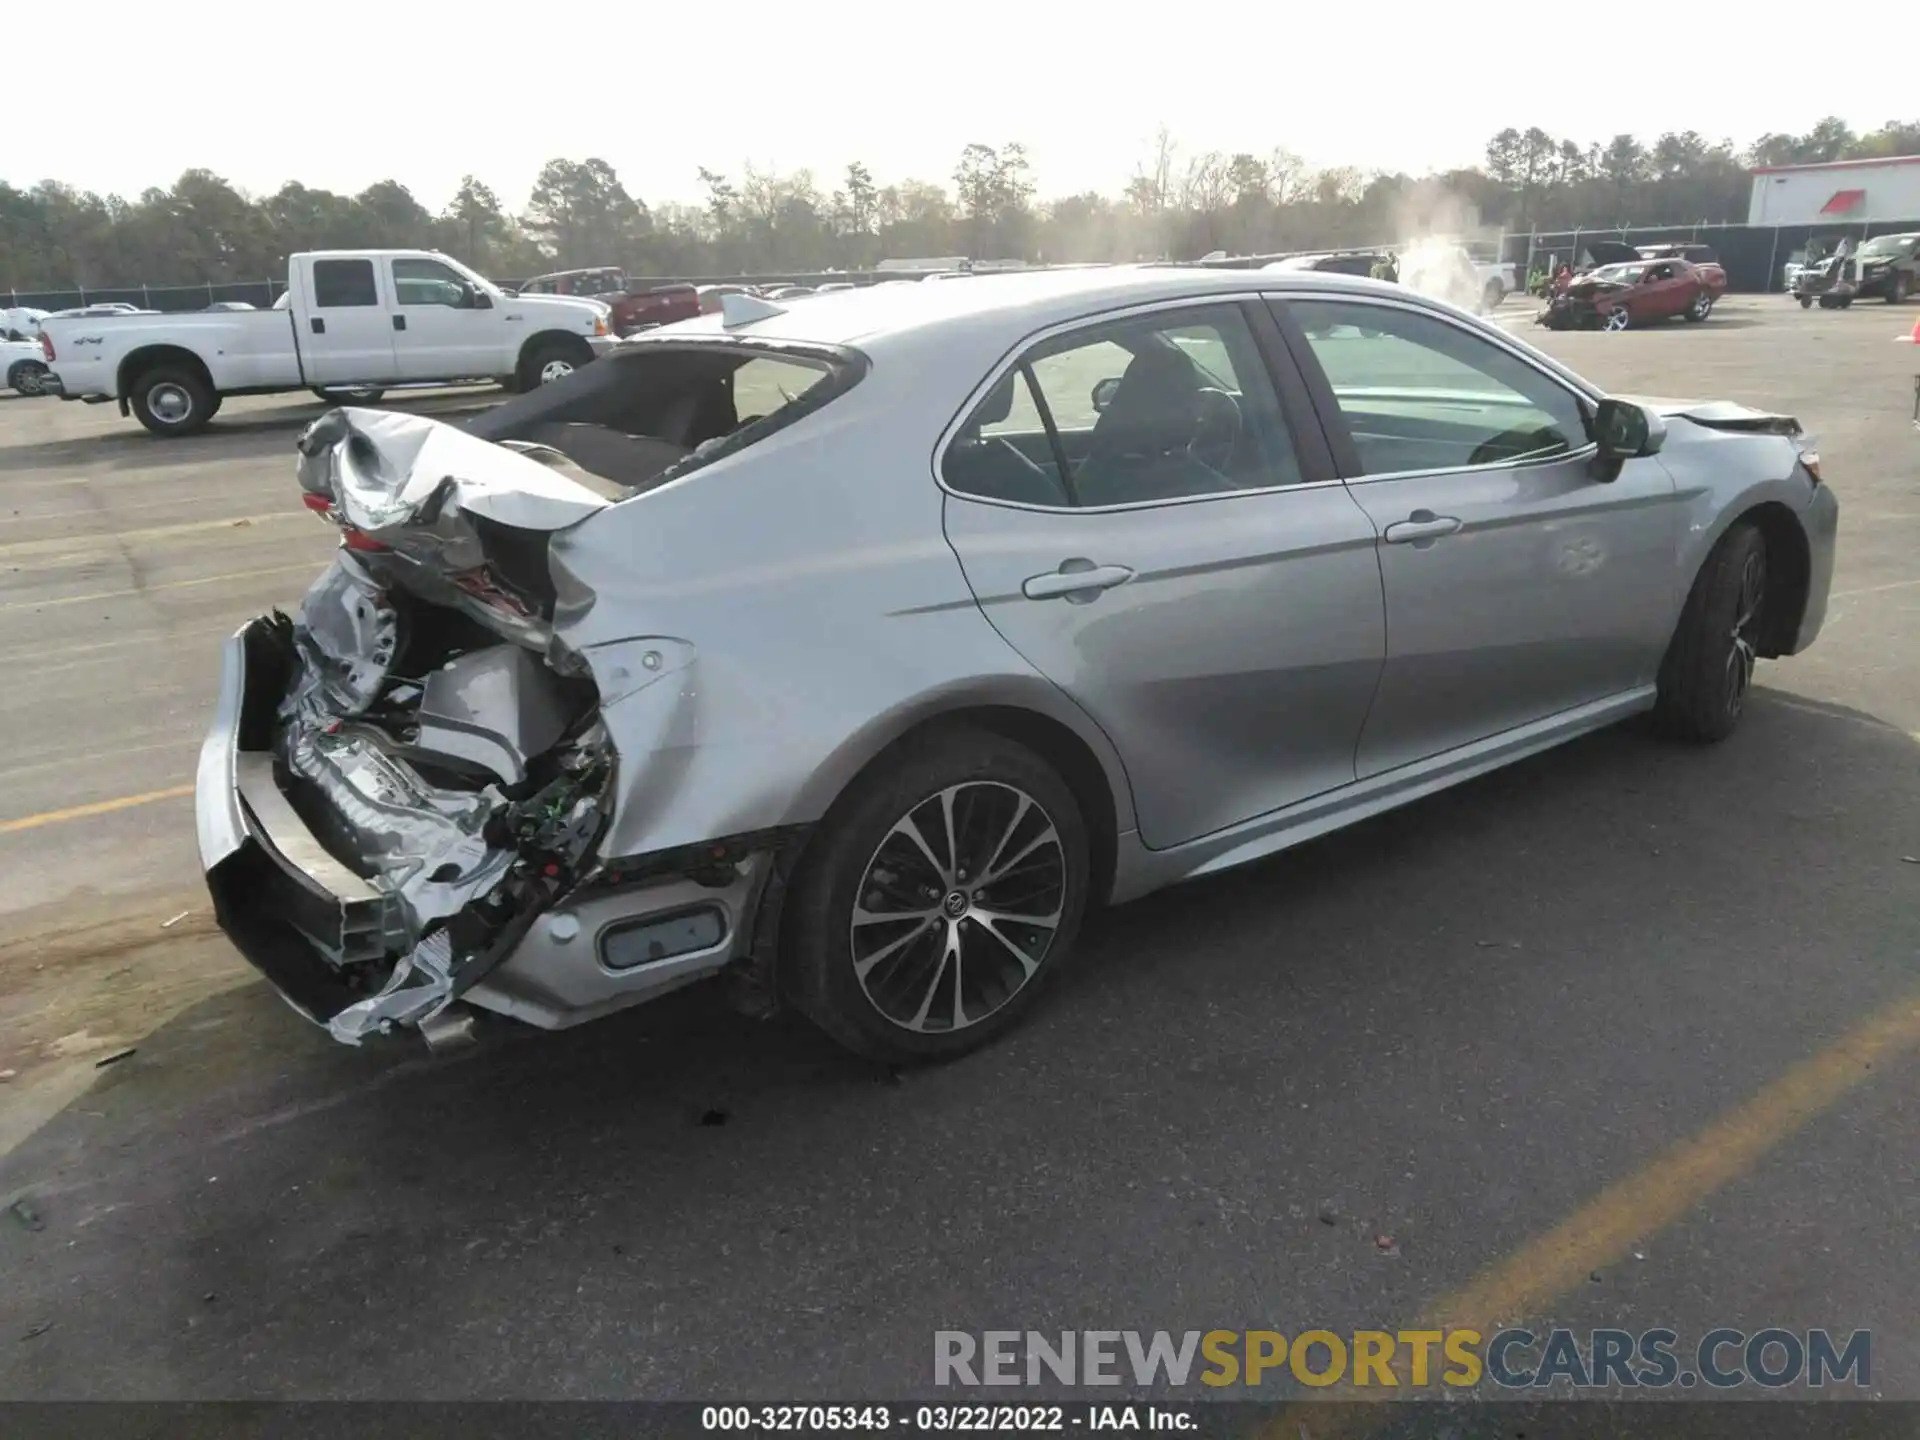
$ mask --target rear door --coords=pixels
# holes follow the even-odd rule
[[[387,298],[372,258],[305,256],[296,260],[301,272],[294,307],[294,325],[304,373],[309,384],[387,383],[395,378],[394,336]]]
[[[1481,330],[1426,309],[1383,299],[1327,296],[1276,301],[1332,431],[1336,458],[1378,534],[1389,644],[1379,690],[1359,745],[1357,775],[1367,778],[1582,706],[1624,697],[1653,684],[1677,601],[1680,508],[1673,479],[1656,457],[1630,460],[1611,478],[1595,468],[1585,420],[1592,403],[1565,381]]]
[[[1141,837],[1150,848],[1168,848],[1352,782],[1354,749],[1381,669],[1385,640],[1373,527],[1336,477],[1308,401],[1268,315],[1255,301],[1153,306],[1044,334],[987,381],[941,453],[946,532],[988,621],[1033,666],[1076,700],[1115,743],[1130,776]]]
[[[386,261],[395,304],[393,316],[395,362],[400,377],[412,380],[440,380],[486,376],[499,372],[503,323],[489,296],[470,288],[466,277],[440,261],[424,257],[396,257]]]

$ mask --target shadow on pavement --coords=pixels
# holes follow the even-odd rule
[[[703,989],[558,1036],[524,1032],[445,1060],[407,1048],[337,1049],[257,985],[208,1001],[164,1026],[0,1166],[0,1204],[29,1195],[39,1228],[0,1220],[0,1395],[35,1397],[875,1396],[926,1393],[934,1328],[1163,1326],[1401,1317],[1757,1088],[1812,1044],[1911,984],[1920,867],[1901,862],[1920,789],[1914,741],[1866,715],[1760,693],[1740,735],[1707,751],[1662,746],[1633,727],[1608,732],[1264,863],[1098,916],[1073,973],[1030,1024],[987,1052],[943,1069],[895,1075],[847,1057],[801,1025],[736,1019]],[[1394,1234],[1403,1258],[1379,1260],[1374,1232]]]

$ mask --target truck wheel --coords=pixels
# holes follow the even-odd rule
[[[1496,279],[1487,282],[1482,294],[1482,309],[1484,313],[1490,313],[1498,308],[1504,301],[1505,291],[1501,282]]]
[[[1813,301],[1813,297],[1809,295],[1803,295],[1798,297],[1798,302],[1802,309],[1808,309],[1812,307]]]
[[[43,382],[49,371],[43,363],[27,359],[16,362],[7,372],[7,387],[24,397],[37,396],[43,393]]]
[[[566,378],[592,358],[592,351],[583,343],[556,340],[539,345],[522,362],[520,378],[522,389],[529,390]]]
[[[195,373],[179,367],[160,367],[142,374],[133,385],[128,397],[135,418],[152,434],[162,437],[172,437],[197,433],[210,421],[216,408],[216,397],[204,380]]]
[[[1904,304],[1909,292],[1910,279],[1905,273],[1896,273],[1891,280],[1885,297],[1887,304]]]
[[[312,393],[321,400],[333,405],[368,405],[378,403],[386,391],[378,387],[314,387]]]

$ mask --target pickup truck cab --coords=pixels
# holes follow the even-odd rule
[[[521,284],[519,295],[589,296],[611,306],[614,332],[621,338],[659,326],[697,317],[702,312],[697,287],[688,283],[666,283],[649,286],[632,281],[619,267],[595,267],[538,276]]]
[[[257,311],[49,318],[42,323],[40,342],[52,373],[45,385],[66,400],[115,401],[157,437],[196,433],[213,418],[225,396],[312,390],[327,399],[365,398],[384,387],[494,381],[515,389],[530,388],[567,375],[612,345],[608,307],[592,300],[561,297],[510,297],[476,273],[436,251],[314,251],[291,256],[284,309]]]

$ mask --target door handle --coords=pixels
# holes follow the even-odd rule
[[[313,334],[326,334],[325,318],[316,316],[310,318],[310,328]]]
[[[1383,538],[1390,544],[1423,544],[1452,534],[1463,528],[1463,521],[1454,517],[1437,516],[1431,511],[1421,509],[1414,511],[1407,520],[1389,525],[1384,532]]]
[[[407,328],[406,318],[404,315],[396,314],[392,316],[392,326],[395,331],[405,331]]]
[[[1132,578],[1135,572],[1126,566],[1098,566],[1083,557],[1066,560],[1057,571],[1031,577],[1023,583],[1022,592],[1026,598],[1037,600],[1064,598],[1072,602],[1085,603],[1097,598],[1099,594]]]

